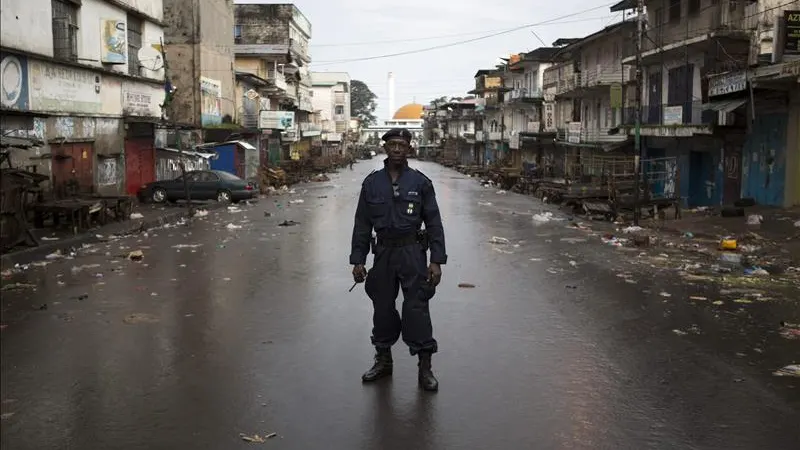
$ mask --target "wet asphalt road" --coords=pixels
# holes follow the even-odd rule
[[[435,180],[446,228],[450,261],[431,311],[440,349],[433,362],[442,387],[437,394],[421,393],[416,386],[416,364],[402,345],[395,346],[395,377],[377,385],[361,386],[360,375],[372,362],[369,341],[371,309],[361,287],[350,293],[349,241],[359,180],[380,161],[364,161],[327,182],[298,186],[294,195],[266,198],[236,214],[222,210],[186,226],[163,229],[98,246],[76,258],[36,268],[14,278],[40,287],[3,293],[2,366],[2,449],[231,449],[251,446],[280,449],[788,449],[800,442],[800,381],[772,376],[771,371],[800,358],[799,343],[766,336],[733,309],[720,311],[685,301],[697,289],[676,277],[625,265],[637,255],[610,248],[586,232],[567,228],[564,220],[535,225],[530,216],[544,208],[532,199],[480,187],[477,182],[431,163],[411,162]],[[264,444],[245,443],[239,433],[264,435],[278,433]],[[146,254],[141,264],[115,257],[137,248]],[[509,239],[508,245],[488,243],[493,236]],[[285,219],[301,223],[292,227],[276,226]],[[459,282],[475,283],[476,289],[458,289]],[[626,271],[629,282],[616,275]],[[244,228],[226,230],[231,223]]]

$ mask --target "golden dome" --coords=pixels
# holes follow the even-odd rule
[[[403,106],[396,111],[393,117],[394,120],[420,120],[423,115],[423,105],[414,103]]]

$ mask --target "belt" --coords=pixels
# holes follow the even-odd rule
[[[412,245],[419,243],[419,239],[417,233],[412,234],[386,237],[378,236],[377,241],[378,245],[386,247],[402,247]]]

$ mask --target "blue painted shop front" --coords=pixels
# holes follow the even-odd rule
[[[771,113],[769,114],[757,114],[744,146],[742,158],[742,196],[755,198],[757,204],[772,206],[784,206],[784,199],[786,176],[786,157],[788,113]]]
[[[679,138],[667,143],[661,139],[646,139],[642,169],[645,177],[649,177],[650,187],[654,198],[680,196],[682,207],[689,208],[720,205],[722,201],[722,188],[724,177],[721,163],[721,152],[714,150],[713,144],[709,141],[704,142],[690,138]]]

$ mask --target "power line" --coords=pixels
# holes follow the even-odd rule
[[[380,44],[402,43],[441,39],[445,38],[469,36],[479,34],[502,32],[509,29],[494,29],[492,30],[485,30],[462,33],[448,34],[416,38],[375,41],[367,41],[343,43],[323,44],[309,44],[313,47],[318,48],[359,46],[364,46]],[[611,15],[609,16],[603,16],[566,21],[551,22],[540,24],[540,26],[549,25],[555,25],[586,22],[591,21],[602,20],[615,17]]]
[[[350,62],[366,61],[413,54],[425,52],[452,47],[482,40],[520,30],[550,23],[563,19],[580,15],[592,11],[608,7],[616,3],[616,2],[602,5],[577,12],[561,16],[548,20],[536,23],[528,24],[481,36],[474,38],[426,48],[388,54],[365,57],[326,61],[321,61],[316,63],[317,66],[322,66]]]

